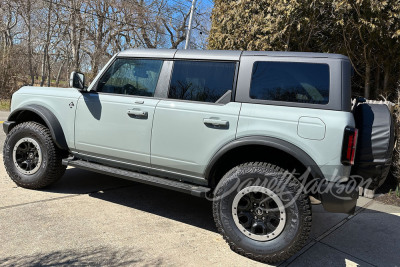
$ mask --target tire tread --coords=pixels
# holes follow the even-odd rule
[[[65,172],[66,167],[62,165],[63,151],[58,148],[53,141],[50,131],[48,128],[39,123],[30,121],[19,124],[13,128],[7,136],[3,150],[3,161],[7,172],[11,179],[19,186],[30,189],[40,189],[48,186],[54,183],[60,179]],[[8,145],[9,141],[12,136],[21,131],[32,131],[39,135],[43,137],[45,145],[47,150],[48,156],[46,175],[38,181],[31,183],[26,183],[17,178],[20,177],[18,172],[11,166],[8,165],[12,163],[12,158],[10,163],[8,158],[5,153],[10,153]]]
[[[307,241],[311,230],[312,220],[311,204],[309,198],[304,192],[299,195],[299,200],[302,205],[299,210],[303,212],[300,235],[295,242],[284,251],[267,255],[261,255],[245,251],[233,242],[226,233],[223,227],[219,215],[218,217],[219,207],[219,202],[213,202],[213,210],[214,220],[217,227],[218,231],[223,237],[233,251],[250,259],[265,263],[275,263],[284,261],[292,256],[301,249],[303,248]],[[229,178],[233,173],[242,168],[251,168],[253,169],[262,168],[274,173],[282,174],[286,171],[278,166],[263,162],[249,162],[242,164],[235,167],[225,174],[221,180],[222,186],[218,186],[218,192],[214,192],[217,196],[222,193],[225,184],[229,183]],[[296,179],[292,179],[290,186],[295,190],[300,190],[300,182]],[[279,179],[283,179],[281,175]]]

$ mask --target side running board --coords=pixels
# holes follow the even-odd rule
[[[131,171],[123,170],[118,168],[110,167],[95,163],[80,160],[70,159],[63,159],[62,164],[66,166],[70,166],[112,176],[137,182],[151,185],[189,194],[199,197],[205,197],[208,192],[210,192],[210,188],[199,186],[189,184],[181,182],[139,173]]]

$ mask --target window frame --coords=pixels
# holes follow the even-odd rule
[[[236,94],[236,102],[248,103],[283,106],[306,108],[334,110],[342,110],[342,62],[343,60],[331,58],[286,57],[252,56],[242,56],[238,80],[238,87],[239,89]],[[273,62],[296,63],[325,64],[329,66],[329,100],[327,104],[318,104],[282,101],[271,100],[253,99],[250,96],[251,82],[252,84],[253,67],[255,62]]]
[[[228,104],[226,103],[206,102],[200,101],[181,99],[169,98],[169,92],[175,67],[175,63],[178,62],[201,62],[222,63],[233,63],[235,64],[235,68],[234,75],[232,83],[232,92],[230,102],[235,102],[235,98],[237,89],[237,85],[239,69],[240,65],[239,61],[233,60],[219,60],[199,59],[174,59],[170,74],[169,82],[167,87],[163,95],[164,100],[183,102],[195,103],[199,104],[203,104],[218,105],[222,106]]]
[[[169,59],[160,58],[138,57],[119,57],[117,56],[110,60],[109,64],[105,66],[101,73],[96,79],[96,80],[93,85],[94,86],[89,87],[88,93],[89,92],[100,94],[117,96],[124,97],[139,98],[156,99],[160,99],[159,93],[158,93],[160,90],[161,84],[160,84],[167,72],[169,71],[171,63],[167,64],[173,60]],[[146,96],[134,95],[122,94],[103,92],[99,92],[97,91],[99,84],[99,83],[107,72],[114,64],[118,59],[139,60],[158,60],[163,61],[155,90],[153,96]]]

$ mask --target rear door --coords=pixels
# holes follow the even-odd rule
[[[153,167],[174,171],[202,179],[205,168],[209,161],[219,148],[225,144],[235,139],[238,120],[241,104],[239,103],[231,102],[232,95],[235,85],[237,66],[237,62],[179,60],[175,60],[171,80],[168,90],[168,98],[160,101],[157,106],[154,117],[151,145],[151,162]]]

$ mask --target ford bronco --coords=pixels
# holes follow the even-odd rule
[[[3,153],[5,167],[11,179],[19,186],[30,189],[40,189],[50,185],[62,177],[68,165],[198,196],[213,200],[213,213],[217,229],[235,252],[259,261],[271,263],[285,260],[303,247],[309,235],[312,219],[311,197],[329,212],[354,213],[360,186],[375,188],[386,178],[393,148],[393,122],[387,107],[383,105],[372,105],[360,102],[352,106],[351,95],[352,65],[347,57],[335,54],[282,52],[166,50],[134,49],[119,53],[110,60],[90,85],[86,88],[84,75],[75,71],[71,75],[70,88],[23,87],[13,95],[10,116],[3,126],[7,136]]]

